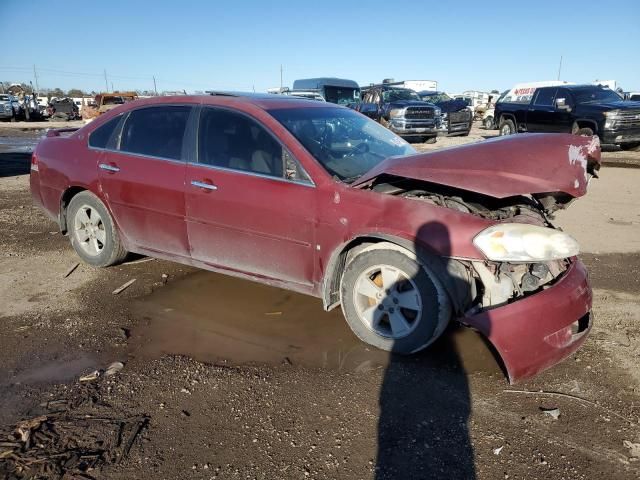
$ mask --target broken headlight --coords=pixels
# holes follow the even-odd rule
[[[556,260],[576,256],[579,252],[579,245],[575,239],[569,235],[555,229],[526,224],[508,223],[502,223],[490,227],[480,232],[473,240],[474,245],[490,260],[494,261],[515,262],[532,262]]]

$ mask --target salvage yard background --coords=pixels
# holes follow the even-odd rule
[[[163,261],[140,257],[115,268],[97,269],[79,263],[66,237],[60,235],[54,222],[31,204],[28,181],[30,151],[44,132],[43,125],[19,123],[0,126],[0,454],[0,478],[20,478],[30,472],[79,478],[317,478],[497,478],[638,479],[640,468],[640,152],[604,151],[600,178],[591,182],[589,194],[556,217],[559,224],[579,240],[594,287],[595,328],[582,349],[562,364],[525,383],[510,387],[486,345],[471,331],[452,327],[431,350],[411,358],[391,358],[354,340],[339,312],[323,313],[319,300]],[[474,127],[469,137],[441,138],[433,145],[415,145],[419,149],[435,149],[483,140],[498,133]],[[392,445],[404,453],[392,458],[378,452],[378,447]],[[115,367],[114,375],[103,375],[109,364],[120,361]],[[120,294],[111,293],[134,279]],[[93,381],[92,373],[104,372]]]

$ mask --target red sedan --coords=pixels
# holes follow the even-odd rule
[[[385,350],[409,354],[429,346],[453,319],[481,331],[499,351],[511,382],[529,377],[565,358],[582,344],[591,326],[591,291],[575,240],[551,225],[551,213],[586,193],[588,180],[599,167],[600,149],[596,138],[557,134],[521,135],[420,155],[404,140],[357,112],[339,106],[279,96],[217,94],[206,96],[162,97],[128,103],[110,111],[79,130],[51,130],[34,151],[31,168],[32,196],[59,224],[79,256],[88,264],[104,267],[122,262],[131,251],[247,278],[320,297],[327,311],[340,304],[352,331],[365,342]]]

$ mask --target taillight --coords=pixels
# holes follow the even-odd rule
[[[38,159],[36,154],[35,151],[32,153],[31,160],[31,165],[30,167],[32,171],[39,171],[38,163]]]

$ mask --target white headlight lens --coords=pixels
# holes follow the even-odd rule
[[[403,113],[403,109],[399,108],[401,109],[391,109],[389,113],[389,116],[392,118],[401,117]]]
[[[520,262],[546,261],[567,258],[579,254],[579,245],[575,239],[569,235],[554,229],[525,224],[505,223],[492,226],[479,233],[473,240],[474,245],[484,253],[489,260],[497,261]]]

